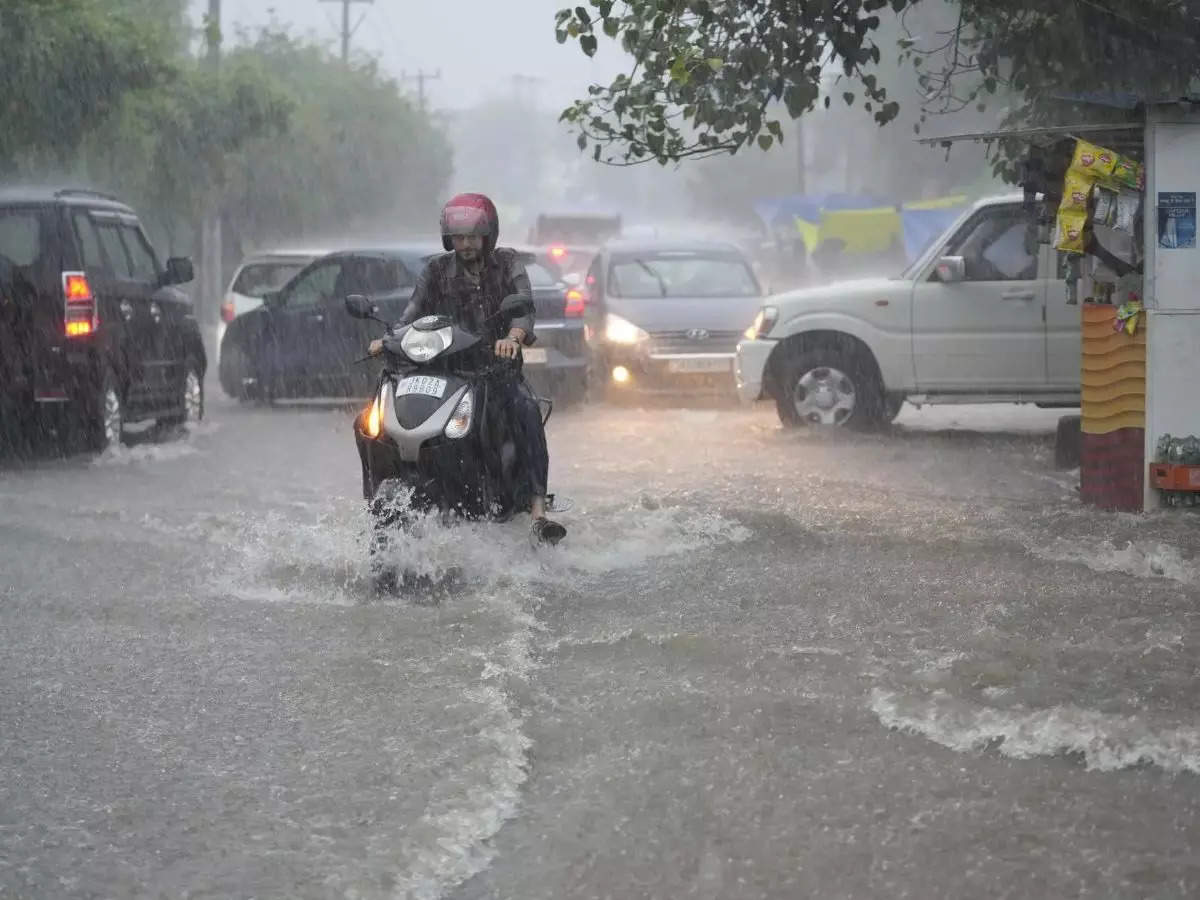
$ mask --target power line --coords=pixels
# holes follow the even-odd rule
[[[342,4],[341,49],[341,58],[344,63],[349,62],[349,51],[350,39],[365,17],[365,13],[353,27],[351,27],[350,18],[351,6],[355,3],[373,3],[375,0],[320,0],[320,2],[337,2]]]

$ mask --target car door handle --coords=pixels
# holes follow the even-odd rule
[[[1035,293],[1032,291],[1011,291],[1002,293],[1001,298],[1004,300],[1014,300],[1031,301],[1035,299]]]
[[[311,320],[320,323],[324,321],[326,317],[322,314],[318,313],[316,314],[312,314],[307,317]]]
[[[119,304],[119,308],[122,318],[126,321],[131,320],[134,312],[134,306],[127,300],[122,300]]]

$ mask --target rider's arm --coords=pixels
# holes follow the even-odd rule
[[[393,337],[395,332],[419,318],[429,313],[432,299],[432,288],[435,278],[431,263],[425,266],[418,278],[416,285],[403,314],[392,330],[381,340],[373,341],[369,348],[369,354],[373,356],[381,352],[387,342]]]
[[[531,284],[525,268],[517,255],[513,254],[508,260],[507,270],[505,276],[506,293],[520,295],[529,300],[531,311],[526,315],[515,318],[511,321],[510,329],[520,329],[523,334],[522,343],[527,346],[531,345],[535,342],[534,329],[535,319],[532,310],[533,305]]]
[[[412,294],[399,323],[397,327],[410,324],[417,319],[430,313],[429,307],[432,300],[432,289],[434,280],[433,265],[432,261],[423,268]]]

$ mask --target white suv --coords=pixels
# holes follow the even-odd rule
[[[1066,302],[1065,255],[1038,243],[1019,194],[980,200],[899,277],[847,282],[770,297],[737,349],[736,371],[739,395],[745,402],[771,397],[785,425],[872,427],[892,421],[906,398],[918,403],[1030,402],[1049,407],[1079,405],[1081,358],[1079,308]]]

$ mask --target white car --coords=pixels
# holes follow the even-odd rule
[[[221,304],[221,322],[218,327],[217,347],[220,347],[227,325],[239,316],[262,305],[264,295],[271,291],[278,290],[310,262],[332,251],[326,249],[297,248],[276,250],[256,253],[246,257],[235,271]]]
[[[1048,407],[1078,407],[1080,400],[1081,343],[1079,307],[1066,303],[1066,255],[1038,242],[1020,195],[991,198],[978,202],[898,277],[851,281],[769,297],[737,349],[736,377],[741,400],[774,399],[784,425],[871,427],[892,421],[906,398],[915,403],[1029,402]]]

